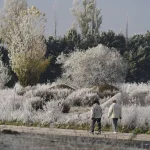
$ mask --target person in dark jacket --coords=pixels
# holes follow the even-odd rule
[[[97,122],[98,128],[98,134],[101,134],[101,122],[102,112],[102,108],[101,107],[98,99],[95,99],[93,103],[93,105],[91,109],[91,132],[90,130],[91,134],[94,134],[95,123]]]

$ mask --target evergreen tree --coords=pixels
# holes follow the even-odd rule
[[[135,35],[128,40],[128,47],[130,51],[126,51],[125,55],[124,55],[129,64],[129,68],[126,80],[130,82],[146,82],[150,80],[150,35],[148,31],[147,34],[143,35]]]

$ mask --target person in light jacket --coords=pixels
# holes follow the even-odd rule
[[[95,99],[93,103],[93,105],[91,109],[91,134],[94,134],[95,123],[97,122],[98,128],[98,134],[101,134],[101,122],[102,112],[102,108],[101,107],[98,99]]]
[[[112,124],[114,133],[118,132],[117,131],[118,121],[118,119],[122,119],[121,106],[118,104],[117,104],[116,100],[114,100],[112,105],[110,106],[108,114],[108,119],[109,117],[112,118]]]

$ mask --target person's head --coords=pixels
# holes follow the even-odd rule
[[[97,98],[95,98],[93,102],[93,105],[96,104],[100,105],[99,99]]]
[[[118,101],[114,100],[113,99],[113,103],[116,103]]]

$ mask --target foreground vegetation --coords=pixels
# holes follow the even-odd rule
[[[103,104],[109,100],[111,96],[117,92],[122,92],[122,97],[114,97],[119,101],[121,100],[122,104],[123,114],[122,121],[118,123],[120,124],[119,131],[122,132],[130,132],[145,133],[149,133],[150,125],[149,115],[150,111],[149,100],[149,84],[124,84],[116,86],[118,87],[119,91],[111,91],[100,92],[92,88],[80,89],[75,90],[64,88],[58,88],[58,86],[54,84],[46,84],[29,87],[24,88],[17,83],[13,89],[6,89],[0,90],[0,103],[1,101],[0,110],[0,116],[1,124],[14,125],[36,126],[45,127],[52,127],[74,129],[88,130],[90,122],[90,111],[92,99],[96,96],[101,96],[100,103]],[[111,131],[111,120],[107,118],[108,109],[107,105],[103,110],[102,123],[104,131]],[[61,109],[65,107],[64,111]]]

